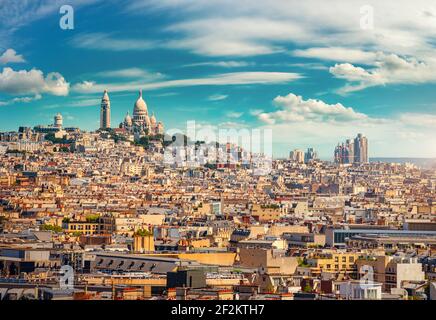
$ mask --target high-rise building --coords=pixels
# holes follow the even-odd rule
[[[308,148],[304,156],[304,162],[307,163],[314,160],[318,159],[318,155],[316,151],[312,148]]]
[[[367,138],[360,133],[357,136],[354,141],[355,151],[354,158],[354,162],[361,163],[367,163],[368,161],[368,142]]]
[[[304,152],[301,150],[296,149],[290,152],[290,160],[291,160],[298,163],[304,163]]]
[[[338,144],[335,149],[334,156],[335,162],[341,164],[364,163],[368,162],[368,139],[361,134],[357,134],[359,135],[353,140],[347,138],[346,143]]]
[[[351,139],[347,139],[345,144],[345,148],[344,153],[345,151],[344,158],[344,163],[352,163],[354,162],[355,152],[355,146],[354,142]]]
[[[102,99],[101,103],[100,116],[100,129],[107,129],[111,127],[110,118],[110,101],[107,90],[105,90]]]

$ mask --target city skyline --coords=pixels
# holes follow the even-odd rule
[[[65,123],[87,130],[98,130],[101,92],[106,89],[111,93],[112,125],[122,122],[136,92],[141,89],[149,106],[158,113],[168,129],[184,127],[181,123],[192,120],[202,125],[238,128],[271,128],[273,132],[273,152],[275,157],[287,157],[289,149],[314,147],[322,158],[332,159],[331,146],[360,131],[372,139],[371,157],[436,157],[436,138],[433,132],[435,121],[434,64],[431,53],[435,46],[431,43],[433,21],[428,11],[428,0],[410,4],[402,0],[396,15],[388,19],[380,19],[392,7],[373,1],[366,1],[374,10],[374,28],[361,28],[363,2],[336,1],[341,10],[322,5],[316,11],[310,10],[310,4],[294,3],[290,6],[281,1],[274,1],[266,7],[261,4],[247,6],[213,1],[206,4],[184,5],[171,1],[133,1],[123,9],[117,2],[93,1],[71,1],[74,12],[74,29],[64,30],[59,27],[59,7],[57,2],[40,1],[33,6],[9,1],[0,11],[2,18],[0,40],[0,131],[7,131],[50,121],[54,112],[62,112]],[[406,15],[417,32],[410,34],[407,26],[399,24]],[[105,27],[105,22],[113,26],[110,32]],[[162,13],[168,14],[171,19],[162,19]],[[338,19],[328,19],[333,14]]]
[[[395,303],[403,306],[436,299],[436,41],[436,5],[434,0],[305,0],[232,0],[0,0],[0,305],[18,306],[8,301],[33,301],[28,309],[36,312],[37,301],[89,301],[80,305],[110,302],[155,310],[164,318],[212,319],[238,316],[271,319],[270,313],[302,301],[342,307],[361,300]]]

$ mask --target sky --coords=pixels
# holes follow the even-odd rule
[[[11,131],[23,126],[52,123],[54,115],[59,112],[64,116],[64,126],[93,130],[99,128],[99,109],[103,90],[108,89],[111,102],[112,127],[117,127],[128,111],[132,112],[140,88],[151,113],[164,123],[166,130],[176,129],[185,130],[187,121],[194,121],[198,127],[272,130],[274,157],[285,157],[294,149],[315,148],[322,158],[332,159],[334,146],[362,132],[369,139],[369,157],[436,157],[436,3],[432,0],[363,0],[273,0],[269,1],[239,0],[133,0],[129,1],[101,0],[0,0],[0,131]],[[73,29],[61,28],[60,21],[65,14],[59,10],[66,3],[73,8]]]

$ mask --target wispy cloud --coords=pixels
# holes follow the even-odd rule
[[[131,68],[120,69],[114,70],[108,70],[99,72],[95,74],[97,77],[112,78],[110,77],[117,78],[140,78],[144,81],[149,81],[166,78],[163,74],[156,72],[151,72],[147,70],[139,68],[133,67]]]
[[[183,65],[183,67],[190,67],[207,66],[220,67],[229,68],[233,68],[251,66],[255,65],[255,63],[253,62],[239,61],[210,61],[208,62],[203,62],[187,64]]]
[[[228,98],[228,95],[218,94],[214,94],[216,95],[212,95],[207,98],[210,101],[217,101],[224,100]]]
[[[134,50],[138,51],[154,49],[157,47],[157,43],[154,41],[141,39],[125,38],[117,38],[111,34],[103,33],[84,33],[73,37],[70,41],[71,45],[77,48],[97,50],[125,51]]]
[[[20,103],[30,103],[30,102],[39,100],[43,97],[39,94],[34,95],[36,96],[30,97],[32,96],[16,97],[7,101],[0,101],[0,106],[11,105],[9,104]]]
[[[213,75],[207,77],[201,78],[183,79],[162,81],[158,82],[146,83],[142,81],[137,81],[125,83],[116,83],[98,84],[92,81],[85,81],[73,86],[73,91],[84,93],[94,93],[101,92],[106,89],[113,92],[137,90],[141,88],[144,90],[152,90],[175,87],[204,86],[224,86],[231,85],[266,84],[290,83],[303,77],[299,74],[295,73],[277,72],[236,72],[234,73],[228,73]]]
[[[230,118],[234,118],[234,119],[242,117],[243,113],[244,114],[243,112],[230,111],[226,113],[226,116]]]

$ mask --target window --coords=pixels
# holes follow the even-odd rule
[[[343,256],[342,258],[342,262],[346,262],[346,256]]]

